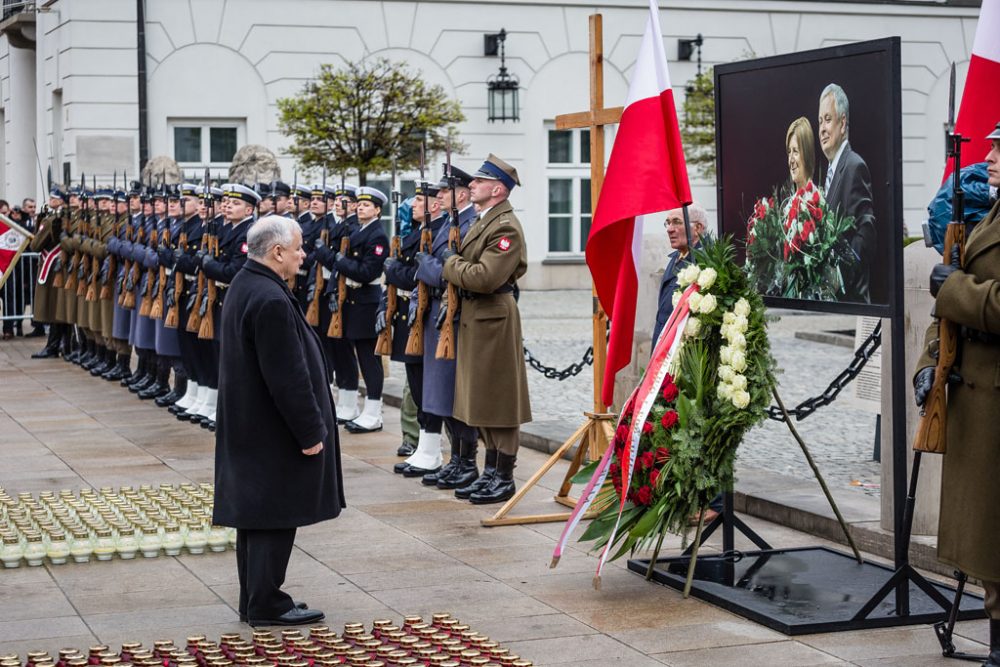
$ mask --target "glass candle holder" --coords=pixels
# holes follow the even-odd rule
[[[5,568],[15,568],[20,566],[23,555],[23,547],[18,536],[13,534],[6,534],[3,538],[2,546],[0,546],[0,561],[2,561]]]
[[[37,532],[27,533],[23,553],[25,561],[28,566],[37,567],[43,564],[46,553],[46,548],[41,534]]]

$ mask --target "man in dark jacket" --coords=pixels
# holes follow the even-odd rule
[[[217,422],[214,523],[237,528],[237,562],[240,585],[239,614],[252,625],[300,625],[323,619],[324,613],[306,608],[281,590],[297,527],[337,517],[345,505],[335,410],[327,380],[326,362],[318,335],[307,323],[286,281],[295,276],[305,256],[298,223],[278,216],[268,216],[257,222],[247,234],[248,261],[233,279],[222,311],[220,382]]]
[[[651,350],[655,345],[660,333],[673,311],[673,295],[677,287],[677,275],[690,261],[690,254],[683,217],[683,210],[679,208],[667,212],[664,224],[672,250],[669,256],[660,285],[657,313],[652,334]],[[693,247],[698,247],[707,222],[707,214],[704,208],[696,202],[688,206]]]

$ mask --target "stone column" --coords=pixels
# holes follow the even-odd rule
[[[9,47],[10,86],[9,101],[5,114],[7,143],[6,150],[7,170],[6,197],[13,207],[25,197],[36,195],[35,183],[38,178],[33,139],[36,131],[36,104],[35,85],[36,75],[35,50]]]
[[[911,447],[919,419],[919,410],[914,404],[912,381],[915,365],[923,349],[924,334],[931,321],[930,314],[934,301],[929,292],[928,277],[932,268],[941,258],[935,249],[925,247],[922,242],[912,243],[904,249],[904,300],[905,346],[907,377],[903,387],[896,388],[906,393],[907,416],[905,425],[907,448],[907,475],[912,468],[913,452]],[[941,455],[929,454],[922,457],[912,535],[936,535],[939,512],[941,475]],[[882,465],[881,528],[891,531],[893,527],[892,468],[892,436],[894,425],[892,421],[890,391],[883,391],[882,404]],[[890,373],[892,351],[888,345],[890,333],[888,320],[883,320],[882,338],[883,342],[882,388],[892,388]]]

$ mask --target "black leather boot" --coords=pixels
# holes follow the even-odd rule
[[[61,335],[61,353],[64,360],[68,361],[73,352],[73,344],[72,329],[70,325],[66,324],[63,324],[59,326],[62,328]]]
[[[984,667],[1000,667],[1000,620],[990,619],[990,652],[987,660],[984,664]]]
[[[167,394],[170,390],[169,384],[170,364],[164,359],[159,359],[154,377],[154,382],[142,390],[138,392],[138,397],[142,400],[146,400],[158,398]]]
[[[129,376],[130,372],[129,364],[130,360],[130,355],[124,354],[117,355],[117,360],[115,366],[101,376],[102,378],[108,381],[119,381]]]
[[[479,476],[479,471],[477,463],[477,441],[460,442],[460,449],[457,466],[449,476],[440,476],[435,483],[439,489],[457,489],[465,487],[473,483]]]
[[[497,457],[496,472],[489,484],[485,488],[470,495],[469,500],[474,504],[487,504],[503,502],[511,498],[515,493],[516,489],[513,477],[513,472],[516,460],[516,456],[507,455],[503,453],[498,453]]]
[[[59,325],[53,323],[50,326],[47,342],[45,346],[42,350],[31,355],[32,359],[40,359],[51,358],[59,356],[61,340],[61,329]]]
[[[135,383],[129,385],[128,390],[133,393],[137,393],[149,387],[155,382],[156,376],[156,360],[155,355],[150,354],[147,358],[143,365],[143,373]]]
[[[450,432],[447,434],[451,441],[451,452],[449,461],[436,471],[425,474],[422,478],[422,485],[433,486],[437,485],[438,481],[451,475],[458,467],[461,459],[460,454],[460,443]]]
[[[462,499],[469,499],[472,494],[485,488],[489,485],[496,473],[496,469],[498,457],[498,450],[492,449],[487,449],[485,455],[485,464],[482,473],[477,479],[467,486],[456,488],[455,493],[456,497]]]
[[[157,406],[166,408],[172,405],[185,394],[187,387],[187,376],[183,371],[175,370],[175,379],[173,388],[166,394],[160,397],[156,398],[155,402]]]
[[[96,346],[94,342],[84,338],[81,348],[82,352],[73,362],[82,367],[91,361],[96,352]]]
[[[96,377],[101,376],[115,366],[116,358],[115,351],[108,347],[103,347],[103,353],[99,362],[90,368],[91,375]]]
[[[145,352],[140,352],[138,355],[138,362],[135,371],[121,380],[121,385],[127,387],[139,381],[145,374],[147,356]]]

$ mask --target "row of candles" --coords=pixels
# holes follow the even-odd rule
[[[366,667],[532,667],[532,662],[521,658],[446,613],[436,613],[428,623],[419,616],[406,616],[401,627],[388,620],[375,620],[370,633],[362,623],[346,623],[341,636],[326,626],[311,627],[305,636],[299,629],[282,630],[278,635],[269,630],[255,630],[249,640],[237,633],[223,634],[217,642],[207,640],[205,636],[188,637],[185,647],[178,647],[170,640],[155,641],[149,650],[137,642],[125,642],[117,654],[104,645],[91,647],[87,653],[68,648],[60,650],[55,658],[44,652],[29,652],[24,663],[18,655],[0,655],[0,667],[332,667],[339,665]]]
[[[139,554],[147,558],[178,555],[183,551],[193,554],[224,551],[235,544],[235,529],[212,525],[213,485],[185,483],[178,486],[168,484],[113,488],[84,489],[76,493],[70,490],[40,492],[37,498],[27,492],[11,495],[0,486],[0,560],[6,568],[15,568],[25,563],[29,566],[41,566],[46,560],[55,565],[70,562],[84,563],[91,560],[132,559]]]

